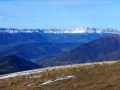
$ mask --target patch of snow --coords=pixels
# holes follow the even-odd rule
[[[64,78],[59,78],[53,81],[65,80],[66,79],[75,78],[72,74],[71,76],[67,76]]]
[[[65,77],[69,79],[70,78],[74,78],[74,76],[73,75]]]
[[[42,69],[34,69],[36,70],[31,70],[19,72],[11,73],[3,75],[0,75],[0,79],[6,79],[14,77],[23,75],[27,75],[35,73],[39,73],[45,71]]]
[[[30,84],[26,86],[30,87],[28,86],[33,86],[35,84],[33,83]]]
[[[29,77],[30,78],[40,78],[42,76],[40,75],[41,76],[37,76]]]
[[[48,80],[41,84],[41,85],[45,85],[53,82],[63,80],[73,78],[75,78],[74,75],[70,75],[72,76],[67,76],[64,78],[59,78],[53,81],[52,80]]]
[[[59,78],[55,80],[53,81],[56,81],[65,80],[63,79],[65,78]]]
[[[18,76],[18,75],[14,73],[14,74],[7,75],[0,77],[0,79],[4,79],[12,77],[14,77]]]
[[[45,85],[53,82],[55,81],[49,80],[46,81],[40,85]]]

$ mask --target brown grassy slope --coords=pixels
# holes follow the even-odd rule
[[[103,64],[101,65],[97,64],[86,66],[78,66],[69,68],[65,68],[57,69],[47,70],[41,73],[37,73],[29,75],[24,76],[20,76],[12,78],[1,80],[0,81],[0,90],[119,90],[120,88],[120,62],[116,62],[118,63],[108,64]],[[55,80],[59,78],[63,78],[69,75],[74,75],[75,77],[76,78],[72,78],[58,81],[50,83],[45,85],[40,85],[44,82],[48,80]],[[33,78],[29,78],[34,76],[40,76],[42,77]],[[27,86],[32,83],[35,83],[31,86]]]

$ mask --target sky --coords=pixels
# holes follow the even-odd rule
[[[0,28],[12,28],[25,29],[23,28],[32,29],[47,29],[54,28],[71,29],[81,27],[87,27],[106,28],[112,28],[120,30],[120,0],[0,0]]]

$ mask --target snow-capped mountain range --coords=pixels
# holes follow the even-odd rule
[[[117,34],[115,33],[120,33],[120,31],[112,28],[100,29],[102,28],[94,28],[86,27],[82,27],[80,28],[76,28],[69,30],[59,28],[53,29],[23,29],[19,30],[21,29],[11,28],[0,28],[0,32],[15,33],[23,32],[26,33],[38,32],[39,33],[47,33],[62,34],[75,34],[79,33],[77,34],[90,33],[100,33],[98,34],[105,33],[113,33]]]

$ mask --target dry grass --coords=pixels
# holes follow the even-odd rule
[[[19,76],[12,78],[0,80],[0,90],[119,90],[120,88],[120,62],[116,62],[118,63],[108,64],[103,64],[101,65],[97,64],[86,66],[80,66],[65,68],[57,69],[47,70],[43,72],[39,73],[37,73],[29,75]],[[74,75],[76,77],[74,78],[73,78],[57,81],[44,85],[40,85],[44,82],[48,80],[55,80],[59,78],[63,78],[70,75]],[[36,76],[41,76],[39,77],[33,78]],[[30,85],[31,83],[31,86],[27,86]]]

